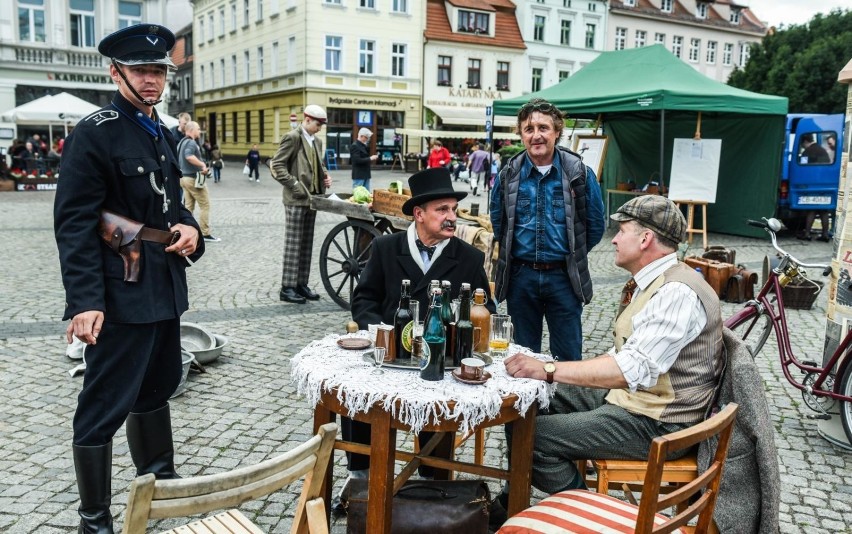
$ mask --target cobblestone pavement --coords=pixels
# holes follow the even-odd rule
[[[329,230],[344,219],[324,212],[318,215],[312,285],[324,298],[304,305],[283,304],[278,299],[283,224],[280,187],[265,173],[261,183],[249,182],[240,172],[242,165],[228,163],[221,184],[210,184],[213,232],[223,241],[208,244],[206,256],[189,273],[191,307],[183,319],[199,323],[231,339],[224,355],[201,375],[191,375],[188,392],[171,403],[179,470],[184,476],[218,472],[265,459],[306,439],[311,431],[312,407],[297,395],[290,378],[290,357],[311,340],[330,332],[341,332],[349,315],[336,306],[323,290],[318,269],[320,244]],[[75,531],[77,498],[70,451],[71,422],[81,378],[70,378],[68,371],[75,363],[64,356],[63,325],[60,319],[64,299],[52,229],[52,192],[0,193],[0,385],[0,531],[14,533],[55,533]],[[781,511],[782,532],[852,532],[852,454],[822,439],[799,395],[783,378],[771,344],[758,359],[771,407],[783,483]],[[590,256],[597,296],[585,311],[586,353],[593,356],[608,348],[611,319],[626,274],[612,264],[611,230]],[[788,311],[793,344],[799,354],[820,360],[826,299],[823,293],[812,311]],[[299,488],[294,486],[267,499],[246,504],[241,508],[267,531],[288,532]],[[120,528],[133,472],[122,428],[114,440],[113,513]],[[769,248],[769,241],[711,234],[710,242],[736,248],[738,260],[756,269]],[[828,262],[832,245],[786,238],[782,245],[802,260]],[[489,462],[503,463],[505,445],[501,432],[489,432],[486,455]],[[333,171],[334,191],[348,191],[351,183],[348,170]],[[407,177],[406,173],[377,171],[373,187]],[[337,483],[345,474],[341,454],[334,459]],[[163,530],[178,521],[161,521],[151,526]],[[731,315],[737,306],[724,303],[724,316]],[[466,445],[462,453],[469,456],[472,445]]]

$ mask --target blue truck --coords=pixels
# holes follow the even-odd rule
[[[786,121],[786,136],[778,195],[777,216],[791,231],[799,231],[803,228],[806,215],[809,211],[828,211],[833,215],[837,205],[840,171],[840,158],[843,144],[844,122],[844,114],[788,114]]]

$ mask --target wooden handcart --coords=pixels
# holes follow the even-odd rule
[[[325,196],[311,196],[311,207],[316,210],[344,216],[348,219],[332,228],[324,240],[320,252],[320,272],[323,285],[333,301],[346,310],[351,309],[351,297],[371,253],[373,239],[384,234],[405,230],[412,222],[404,217],[371,211],[366,204],[357,204],[346,201],[349,195],[338,194],[344,200],[333,200]]]

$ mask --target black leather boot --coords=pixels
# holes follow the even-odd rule
[[[113,522],[109,507],[111,502],[111,476],[112,442],[99,446],[72,446],[78,490],[81,502],[78,511],[81,518],[77,534],[113,534]]]
[[[147,413],[130,413],[126,420],[126,434],[132,460],[137,469],[137,477],[152,472],[157,479],[171,479],[180,478],[175,471],[174,464],[174,452],[169,405],[167,404],[161,408]]]

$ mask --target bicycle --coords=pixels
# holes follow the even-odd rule
[[[776,236],[782,225],[776,218],[764,219],[760,221],[748,220],[747,224],[764,229],[770,236],[774,248],[780,255],[780,260],[776,266],[768,270],[763,287],[755,298],[745,303],[743,308],[725,321],[725,326],[737,332],[746,342],[753,357],[763,348],[771,332],[775,332],[782,370],[789,383],[801,391],[804,403],[817,414],[807,416],[812,419],[828,419],[832,416],[828,412],[836,402],[840,402],[840,417],[847,439],[852,442],[852,357],[848,357],[852,343],[852,329],[845,335],[828,361],[822,367],[814,361],[802,361],[797,358],[791,346],[784,305],[782,288],[793,282],[800,284],[805,280],[805,268],[822,268],[824,277],[832,271],[830,266],[818,264],[807,264],[800,261],[779,247]],[[791,366],[805,374],[800,382],[791,373]]]

